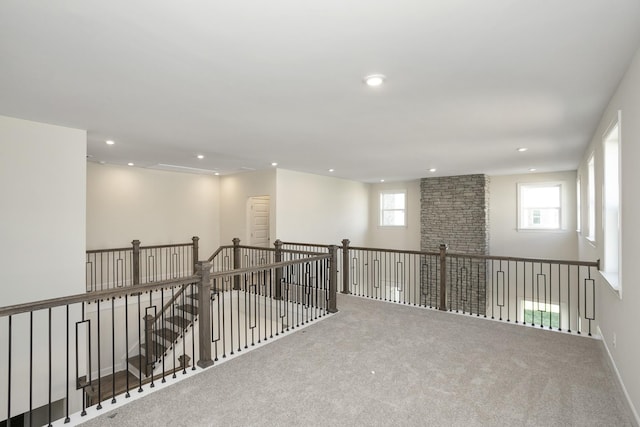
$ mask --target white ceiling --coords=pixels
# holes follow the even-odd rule
[[[88,130],[88,152],[92,160],[149,167],[168,164],[234,173],[244,168],[265,169],[275,160],[283,168],[327,175],[332,167],[336,176],[363,181],[412,179],[429,175],[428,168],[437,168],[435,175],[524,173],[533,166],[539,171],[575,169],[601,115],[640,42],[640,1],[636,0],[380,0],[324,0],[132,1],[76,0],[72,1],[4,0],[0,4],[0,114]],[[361,82],[364,75],[381,72],[388,77],[385,86],[373,90]],[[107,147],[104,140],[113,139],[117,144]],[[515,152],[521,146],[530,148],[526,153]]]

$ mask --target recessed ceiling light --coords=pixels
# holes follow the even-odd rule
[[[524,152],[528,150],[529,149],[525,147],[524,147],[517,148],[517,151],[520,152]]]
[[[382,183],[386,181],[384,179],[380,179],[381,184]]]
[[[215,176],[219,176],[221,174],[219,172],[215,172],[214,174]]]
[[[116,143],[112,140],[107,140],[104,142],[108,145],[113,145]]]
[[[529,170],[530,172],[534,172],[538,169],[534,168],[530,168]]]
[[[336,171],[332,168],[327,170],[330,172],[332,172]]]
[[[372,75],[365,76],[364,81],[368,86],[375,87],[382,85],[386,79],[386,76],[385,76],[381,74],[372,74]]]
[[[102,165],[106,164],[106,161],[101,160],[100,162],[99,160],[99,164]]]
[[[437,169],[435,168],[430,168],[429,171],[430,172],[432,173],[437,171]]]
[[[273,162],[272,161],[271,166],[275,166],[274,167],[278,165],[278,163],[277,162]]]
[[[134,163],[130,162],[126,165],[130,166],[134,166]]]
[[[204,159],[204,155],[200,154],[196,156],[198,157],[196,158],[200,159]]]

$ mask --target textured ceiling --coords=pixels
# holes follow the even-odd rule
[[[632,0],[510,1],[506,0],[388,1],[190,1],[186,2],[130,1],[124,2],[3,0],[0,5],[0,114],[87,130],[90,160],[150,167],[167,164],[233,173],[240,170],[268,168],[276,160],[282,168],[329,175],[365,181],[411,179],[429,175],[428,168],[437,168],[436,176],[475,173],[502,174],[575,169],[601,115],[640,42],[640,1]],[[363,84],[362,77],[373,72],[387,75],[386,85],[373,89]],[[104,140],[113,139],[117,144],[107,147]],[[530,148],[523,154],[515,150],[522,146]]]

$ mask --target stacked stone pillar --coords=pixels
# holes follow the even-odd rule
[[[421,251],[438,252],[441,244],[448,244],[448,252],[476,255],[489,255],[489,179],[485,174],[427,178],[421,179]],[[449,309],[484,314],[486,309],[487,283],[486,262],[479,260],[468,260],[464,263],[454,261],[448,265],[447,274],[448,292],[447,301]],[[435,286],[435,274],[425,274],[422,281],[422,303],[428,306],[432,305]]]

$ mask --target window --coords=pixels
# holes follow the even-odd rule
[[[588,194],[587,205],[587,238],[592,241],[595,241],[595,164],[594,155],[592,154],[588,161],[587,168],[587,190]]]
[[[406,226],[406,191],[389,191],[380,193],[380,226]]]
[[[603,183],[603,243],[604,247],[603,266],[605,278],[615,287],[619,286],[619,280],[618,275],[619,271],[620,209],[620,187],[619,183],[620,165],[620,125],[618,116],[618,120],[614,122],[605,135],[603,139],[604,166]]]
[[[581,232],[581,217],[582,213],[581,204],[581,194],[582,188],[581,183],[581,179],[582,178],[578,177],[576,183],[576,230],[578,233]]]
[[[518,228],[528,230],[560,230],[562,225],[561,218],[562,184],[558,183],[532,183],[530,184],[519,184],[518,187],[519,192],[518,197],[519,207]]]

